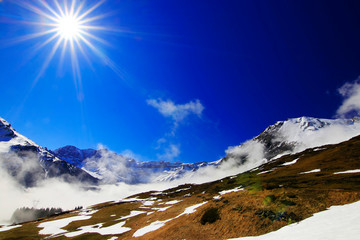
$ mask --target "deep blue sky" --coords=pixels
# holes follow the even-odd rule
[[[337,91],[344,83],[355,80],[360,75],[360,1],[303,1],[275,0],[271,1],[241,0],[214,1],[122,0],[107,0],[92,15],[112,12],[109,16],[94,23],[99,26],[104,26],[123,30],[116,32],[91,32],[108,41],[110,46],[92,40],[95,47],[115,63],[120,71],[116,73],[100,58],[87,49],[91,65],[79,53],[79,63],[82,79],[82,90],[76,90],[71,68],[69,53],[65,54],[64,67],[59,68],[61,49],[57,52],[44,73],[34,85],[34,81],[54,43],[49,44],[33,54],[35,46],[45,41],[48,37],[42,37],[18,43],[13,41],[23,35],[40,31],[39,26],[25,24],[18,21],[42,21],[42,18],[15,4],[10,0],[2,0],[0,4],[0,103],[0,116],[10,122],[19,132],[45,147],[53,149],[66,145],[74,145],[80,148],[95,148],[100,143],[119,153],[130,150],[145,160],[161,160],[161,156],[173,145],[180,150],[172,159],[186,162],[213,161],[224,155],[224,150],[229,146],[238,144],[257,135],[269,125],[291,117],[308,116],[332,118],[342,101]],[[204,108],[201,115],[191,114],[180,122],[174,131],[174,120],[163,115],[148,103],[149,99],[171,101],[175,104],[185,104],[198,99]],[[96,1],[87,1],[84,8],[91,7]],[[26,1],[34,4],[38,1]]]

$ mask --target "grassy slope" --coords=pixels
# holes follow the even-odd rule
[[[198,208],[196,212],[189,215],[182,216],[166,223],[162,228],[136,239],[224,239],[228,238],[263,234],[280,228],[290,223],[302,220],[333,205],[345,204],[360,200],[360,173],[342,174],[333,174],[333,173],[347,170],[360,169],[360,136],[340,144],[326,146],[317,151],[310,149],[294,155],[288,155],[263,165],[255,170],[213,182],[199,185],[183,185],[176,188],[167,190],[158,195],[150,192],[131,196],[140,199],[156,197],[157,201],[151,208],[167,206],[160,203],[175,200],[183,200],[165,211],[158,211],[149,215],[143,214],[130,218],[124,226],[132,229],[131,231],[118,235],[119,239],[130,239],[136,230],[158,220],[165,220],[176,217],[183,212],[185,208],[201,202],[208,201],[205,205]],[[81,226],[104,223],[104,227],[119,223],[118,218],[127,215],[133,210],[151,212],[155,210],[141,208],[143,203],[139,201],[123,203],[104,203],[92,207],[99,210],[88,220],[73,222],[64,228],[69,231],[74,231]],[[5,232],[0,232],[0,239],[42,239],[47,236],[38,235],[38,222],[24,223],[22,227]],[[109,239],[112,235],[104,236],[92,233],[78,236],[72,239]],[[245,187],[245,191],[234,192],[222,195],[221,199],[213,199],[220,191],[234,188],[240,186]],[[201,220],[206,211],[213,208],[207,216],[215,222],[202,224]],[[67,214],[43,220],[47,221],[77,215],[76,211]],[[299,173],[321,168],[321,172],[304,174]],[[295,164],[285,166],[281,164],[298,159]],[[52,239],[66,239],[63,235]],[[273,170],[267,173],[258,174],[269,170]],[[192,196],[184,196],[188,194]],[[187,190],[177,191],[183,189]]]

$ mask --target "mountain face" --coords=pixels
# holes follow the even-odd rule
[[[360,120],[356,117],[352,119],[324,119],[309,117],[301,117],[289,119],[285,121],[279,121],[273,125],[267,127],[264,131],[254,138],[238,146],[231,147],[227,150],[227,154],[221,163],[225,165],[231,163],[238,166],[242,166],[242,170],[245,171],[286,154],[294,153],[302,151],[306,149],[329,144],[335,144],[349,139],[360,134]]]
[[[1,118],[0,119],[0,167],[6,171],[24,186],[29,187],[36,185],[37,182],[47,178],[52,178],[59,177],[64,180],[69,182],[78,181],[85,183],[95,184],[98,180],[79,168],[65,161],[58,158],[46,149],[38,145],[29,139],[20,134],[14,130],[8,122]]]
[[[110,183],[123,182],[131,184],[154,182],[172,181],[180,178],[189,172],[194,172],[201,168],[208,166],[216,166],[220,162],[211,162],[185,163],[177,162],[155,161],[138,161],[110,151],[106,149],[100,149],[96,150],[92,149],[79,149],[73,146],[66,146],[55,150],[51,152],[62,160],[65,160],[86,171],[95,177],[101,179],[103,183]]]
[[[202,184],[185,184],[170,189],[140,193],[126,198],[98,204],[85,209],[80,209],[22,224],[0,228],[0,239],[6,239],[116,239],[163,240],[188,239],[207,240],[230,239],[249,236],[249,239],[304,239],[304,235],[311,239],[359,239],[358,227],[360,196],[360,135],[342,143],[307,149],[301,152],[280,157],[249,171]],[[295,234],[290,235],[254,237],[274,231],[282,228]],[[331,211],[333,205],[340,210],[326,216],[323,221],[306,222],[317,215]],[[305,231],[299,231],[299,226],[311,226]],[[350,211],[346,210],[354,202]]]
[[[308,117],[300,117],[278,122],[268,127],[256,137],[238,146],[232,147],[227,150],[227,155],[218,161],[207,163],[208,162],[189,163],[156,161],[146,162],[140,161],[117,154],[106,149],[101,149],[97,150],[91,149],[79,149],[73,146],[67,146],[54,150],[52,153],[59,158],[68,162],[86,171],[93,176],[101,179],[103,183],[112,183],[123,182],[133,184],[142,183],[171,181],[185,177],[196,177],[199,169],[203,169],[206,175],[208,166],[212,170],[226,172],[229,168],[234,172],[243,172],[286,154],[299,152],[309,148],[320,146],[327,144],[335,144],[349,139],[360,134],[360,122],[358,118],[348,119],[324,119]]]

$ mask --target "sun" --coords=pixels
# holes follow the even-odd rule
[[[44,62],[38,74],[34,80],[33,85],[41,78],[56,54],[60,56],[58,61],[59,67],[63,66],[65,56],[70,56],[70,61],[65,63],[71,65],[73,77],[76,87],[81,93],[81,77],[79,61],[80,57],[84,58],[92,67],[90,55],[93,54],[99,58],[119,76],[121,72],[116,64],[100,50],[98,44],[109,46],[112,45],[102,38],[100,33],[106,34],[110,32],[121,33],[120,29],[109,27],[108,20],[105,27],[103,19],[111,14],[101,12],[100,6],[106,1],[104,0],[39,0],[31,2],[20,0],[14,0],[15,4],[31,12],[33,17],[21,22],[33,26],[39,26],[36,32],[19,37],[15,42],[39,39],[38,43],[34,47],[34,52],[38,51],[46,46],[51,45],[50,50],[46,55]]]
[[[68,16],[64,16],[59,19],[58,20],[58,24],[56,28],[61,37],[65,40],[71,40],[78,39],[80,32],[81,28],[83,27],[80,22],[75,16],[71,15],[66,15]]]

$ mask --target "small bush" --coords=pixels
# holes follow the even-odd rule
[[[210,208],[206,210],[201,219],[201,224],[204,225],[207,223],[213,223],[219,219],[220,219],[219,213],[218,212],[218,208]]]
[[[276,199],[277,198],[273,195],[267,195],[264,200],[264,202],[263,200],[264,205],[269,205],[269,204],[274,202]]]

